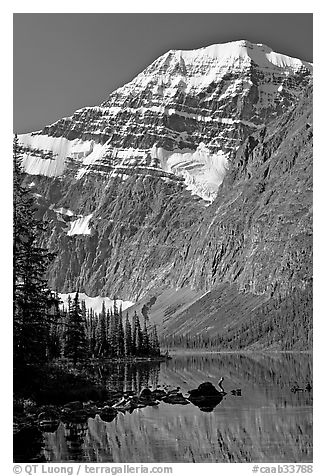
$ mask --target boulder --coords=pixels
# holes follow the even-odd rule
[[[60,415],[58,411],[58,410],[50,408],[40,413],[39,414],[37,418],[38,420],[38,424],[40,428],[43,432],[50,432],[52,433],[56,431],[60,423]]]
[[[148,388],[144,388],[140,393],[139,398],[144,400],[149,399],[153,399],[153,396],[152,391]]]
[[[176,394],[172,394],[167,396],[162,400],[166,403],[173,404],[177,404],[186,405],[190,403],[183,395],[182,393],[178,393]]]
[[[83,408],[86,413],[88,418],[94,418],[97,413],[98,413],[98,409],[97,405],[93,402],[86,402],[88,403],[84,403]]]
[[[157,399],[162,399],[167,396],[167,392],[164,391],[166,390],[159,389],[155,389],[152,393],[153,397]]]
[[[191,390],[190,389],[189,394],[192,398],[201,397],[215,397],[221,395],[221,394],[211,382],[205,382],[201,384],[200,384],[197,389]]]
[[[218,391],[214,385],[210,382],[205,382],[200,384],[197,389],[191,390],[189,392],[189,401],[199,408],[202,411],[207,412],[211,412],[223,399],[225,393]]]
[[[108,406],[104,406],[99,412],[99,415],[101,419],[105,422],[112,422],[116,416],[118,412],[116,409]]]

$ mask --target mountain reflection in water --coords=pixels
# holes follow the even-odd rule
[[[175,356],[172,360],[162,363],[152,362],[121,364],[93,369],[109,387],[122,391],[134,390],[138,393],[145,386],[152,388],[179,388],[183,395],[207,381],[217,384],[222,375],[226,394],[223,398],[212,400],[210,406],[197,404],[175,405],[161,401],[158,406],[149,406],[125,413],[119,412],[112,422],[104,422],[98,415],[84,424],[61,423],[55,433],[44,433],[44,455],[47,461],[60,462],[76,461],[83,462],[213,462],[312,462],[312,391],[292,392],[293,386],[305,387],[307,383],[312,381],[312,356],[305,354],[275,354],[211,354]],[[240,393],[231,393],[231,389],[241,389]]]

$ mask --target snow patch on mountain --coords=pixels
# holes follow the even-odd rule
[[[211,153],[209,149],[204,143],[200,143],[195,151],[184,150],[176,151],[168,151],[160,147],[153,146],[151,153],[153,158],[159,159],[161,166],[163,170],[184,178],[188,189],[193,193],[208,201],[213,201],[216,195],[217,191],[225,176],[228,166],[228,156],[221,150],[215,153]]]
[[[78,179],[82,178],[90,167],[97,162],[102,160],[105,154],[106,150],[105,146],[98,143],[97,144],[93,144],[92,150],[83,160],[82,166],[76,175],[77,180]]]
[[[102,305],[104,301],[104,303],[107,310],[113,308],[114,300],[108,297],[104,297],[100,296],[91,297],[84,293],[79,293],[79,298],[80,302],[85,301],[86,308],[92,308],[94,312],[101,313]],[[68,296],[70,295],[71,299],[73,300],[75,296],[76,292],[72,292],[70,293],[59,293],[59,296],[62,302],[61,307],[67,308],[68,302]],[[119,309],[121,305],[123,311],[135,304],[130,301],[124,301],[117,298],[116,302]]]
[[[89,222],[92,217],[92,213],[88,215],[83,217],[79,217],[78,219],[71,222],[70,223],[70,227],[67,233],[68,236],[77,235],[88,235],[91,233],[91,229],[89,226]]]
[[[72,216],[74,216],[74,212],[71,211],[71,210],[61,207],[57,209],[52,208],[50,208],[54,206],[52,204],[49,208],[49,209],[53,209],[53,211],[61,215]]]
[[[27,133],[18,136],[19,144],[23,147],[22,160],[22,166],[26,173],[33,175],[42,175],[50,177],[57,177],[63,174],[66,167],[66,159],[70,157],[77,160],[88,156],[94,150],[94,141],[85,141],[78,139],[72,141],[62,137],[54,137],[43,134]]]

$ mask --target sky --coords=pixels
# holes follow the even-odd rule
[[[268,45],[275,51],[309,61],[313,61],[313,15],[304,13],[179,13],[119,13],[14,13],[13,19],[13,132],[22,133],[39,130],[63,117],[72,115],[77,108],[99,104],[114,90],[131,80],[159,56],[171,49],[194,49],[213,44],[243,39]]]

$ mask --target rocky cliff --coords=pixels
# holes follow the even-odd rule
[[[273,52],[266,46],[240,41],[191,51],[171,51],[159,58],[132,81],[111,94],[100,106],[81,109],[41,131],[19,136],[27,180],[37,197],[40,214],[50,223],[44,241],[58,254],[49,272],[49,285],[63,292],[79,289],[90,295],[117,296],[122,299],[141,302],[150,295],[169,296],[159,312],[158,322],[162,323],[168,303],[183,289],[181,301],[175,298],[175,310],[186,307],[205,293],[217,293],[227,285],[233,290],[229,296],[239,296],[240,310],[243,297],[252,296],[255,307],[276,295],[286,297],[311,285],[312,127],[311,96],[312,64]],[[212,307],[209,314],[214,328],[218,309],[225,308],[221,298]],[[170,312],[163,328],[175,331],[176,313]]]

